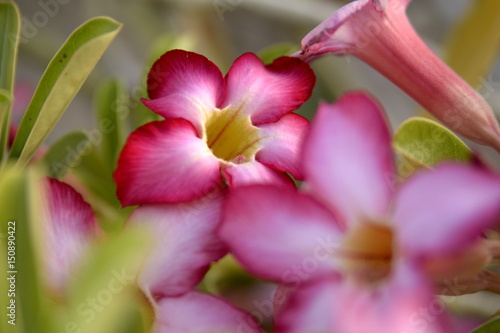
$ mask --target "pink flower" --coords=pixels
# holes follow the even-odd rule
[[[287,171],[297,179],[303,178],[298,161],[298,147],[309,124],[302,116],[291,113],[310,97],[315,80],[314,74],[307,64],[295,58],[281,57],[266,67],[253,53],[244,54],[235,61],[225,78],[214,64],[201,55],[181,50],[166,52],[153,66],[148,76],[148,92],[151,99],[142,101],[146,106],[167,119],[144,125],[131,134],[120,156],[115,174],[118,196],[123,205],[154,203],[169,203],[193,200],[210,192],[222,182],[235,186],[255,182],[290,183]]]
[[[465,137],[482,144],[489,145],[500,151],[500,128],[490,107],[483,98],[432,52],[417,35],[407,18],[405,11],[411,0],[360,0],[351,2],[340,9],[310,32],[302,41],[302,52],[298,57],[308,60],[329,53],[340,55],[354,55],[374,68],[393,82],[449,127]]]
[[[83,199],[72,187],[55,179],[47,178],[42,181],[42,227],[41,232],[43,253],[41,257],[44,262],[45,275],[44,279],[50,290],[59,293],[63,292],[69,278],[74,271],[82,262],[88,252],[89,247],[102,233],[90,206]]]
[[[339,272],[350,282],[362,286],[377,286],[382,281],[392,281],[405,266],[413,267],[435,283],[442,283],[444,279],[465,278],[480,271],[491,258],[490,254],[477,250],[483,242],[480,237],[483,230],[494,223],[500,213],[500,178],[485,170],[463,165],[450,164],[439,166],[434,170],[421,172],[396,189],[392,181],[395,175],[389,131],[381,108],[372,98],[362,93],[348,93],[333,105],[324,104],[320,106],[304,144],[302,156],[306,183],[305,190],[300,192],[262,185],[231,189],[219,233],[237,259],[251,272],[258,276],[280,282],[294,289],[303,283]],[[444,271],[435,268],[447,260],[454,259]],[[471,254],[475,255],[474,260],[464,260]]]

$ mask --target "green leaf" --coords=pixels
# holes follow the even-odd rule
[[[494,318],[485,323],[479,327],[470,332],[472,333],[496,333],[500,332],[500,317],[498,316]]]
[[[10,154],[10,158],[18,158],[19,165],[25,165],[45,139],[56,124],[104,52],[121,28],[121,24],[109,18],[99,17],[87,21],[73,32],[49,64],[38,85],[31,102],[22,121]]]
[[[2,96],[0,96],[0,160],[3,164],[3,158],[7,143],[10,118],[10,113],[13,97],[13,90],[19,39],[20,23],[20,17],[18,7],[12,2],[0,2],[0,88]],[[10,101],[8,103],[4,102],[6,98]]]
[[[4,235],[7,228],[7,222],[11,221],[15,222],[15,262],[12,270],[16,271],[16,322],[22,332],[44,332],[47,324],[46,307],[42,306],[41,286],[37,268],[35,245],[33,241],[36,231],[34,227],[39,224],[36,219],[41,215],[36,209],[37,205],[35,199],[37,180],[40,175],[7,165],[0,179],[0,220]],[[2,279],[0,290],[6,280]]]
[[[129,113],[121,83],[116,79],[112,79],[99,85],[96,92],[95,101],[95,109],[96,129],[100,131],[102,135],[102,151],[103,159],[109,170],[114,170],[117,159],[123,143],[122,135],[123,131],[123,120]]]
[[[258,54],[259,58],[266,64],[270,64],[276,59],[282,56],[292,55],[291,54],[298,50],[297,44],[282,42],[284,43],[278,43],[270,46],[262,50]]]
[[[87,134],[82,131],[75,131],[70,133],[69,133],[62,137],[51,146],[44,156],[43,162],[48,170],[49,176],[55,178],[62,178],[69,169],[75,167],[81,162],[82,156],[90,154],[95,147],[93,147]]]
[[[500,1],[496,0],[482,0],[480,1],[470,1],[471,5],[470,9],[465,11],[465,15],[452,31],[449,37],[448,42],[445,48],[445,61],[463,78],[471,85],[475,87],[486,84],[484,77],[490,70],[496,60],[496,56],[500,48],[500,21],[497,14],[500,13]]]
[[[65,327],[71,322],[83,332],[107,333],[112,332],[123,332],[123,330],[117,330],[117,323],[123,323],[135,309],[140,308],[141,304],[145,304],[145,300],[141,298],[136,286],[136,279],[140,268],[151,248],[151,241],[149,235],[144,230],[128,229],[119,235],[97,243],[70,282],[68,288],[68,314],[61,321],[61,329]]]
[[[393,146],[396,152],[400,154],[405,159],[415,168],[424,167],[431,167],[443,161],[452,161],[467,162],[471,160],[472,156],[472,152],[455,134],[445,127],[436,122],[425,118],[415,117],[407,120],[400,125],[395,134],[393,140]]]

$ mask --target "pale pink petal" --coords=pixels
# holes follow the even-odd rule
[[[114,178],[117,185],[117,194],[123,206],[143,204],[181,202],[198,198],[211,191],[221,180],[218,160],[212,153],[203,140],[197,137],[196,130],[188,121],[181,119],[173,119],[148,123],[138,129],[130,135],[119,157],[117,169],[114,174]]]
[[[226,77],[227,87],[227,96],[223,104],[239,110],[244,113],[250,115],[254,125],[276,121],[285,114],[298,109],[311,95],[315,82],[315,75],[309,66],[296,58],[284,57],[279,58],[269,65],[265,66],[257,56],[251,53],[246,53],[239,57],[233,64]]]
[[[300,152],[305,135],[309,128],[309,122],[301,116],[296,114],[291,113],[282,117],[279,121],[258,126],[260,127],[262,138],[260,143],[262,147],[260,151],[256,154],[256,159],[260,162],[282,172],[289,172],[296,180],[303,180],[303,174],[301,169],[302,165],[300,161]]]
[[[414,30],[407,18],[405,10],[409,0],[362,0],[351,2],[336,12],[307,35],[302,42],[303,49],[301,54],[297,56],[308,61],[324,54],[352,54],[376,69],[409,95],[440,120],[453,130],[466,137],[479,143],[489,145],[500,151],[500,129],[490,106],[482,97],[429,49]]]
[[[255,322],[252,317],[241,310],[236,308],[223,299],[212,295],[196,292],[190,292],[180,297],[170,298],[164,298],[155,305],[156,320],[152,332],[157,333],[261,333],[262,331]]]
[[[307,196],[285,188],[266,186],[251,186],[231,190],[228,199],[219,233],[220,237],[226,242],[230,250],[246,269],[257,276],[289,284],[297,285],[304,281],[331,271],[333,267],[333,260],[332,256],[338,244],[339,229],[332,215],[322,206],[313,199]]]
[[[173,50],[166,53],[154,63],[148,75],[148,93],[151,100],[142,100],[147,107],[165,118],[183,118],[189,121],[199,130],[206,113],[211,111],[221,103],[225,95],[225,83],[222,74],[216,65],[203,56],[195,53],[182,50]]]
[[[101,232],[91,208],[75,190],[70,186],[55,179],[45,178],[42,184],[42,204],[43,246],[46,252],[43,254],[45,279],[47,284],[54,290],[60,292],[64,288],[68,278],[84,257],[89,246]]]
[[[205,197],[188,203],[141,206],[134,211],[128,221],[129,225],[139,225],[151,232],[155,243],[151,254],[141,271],[137,283],[150,299],[159,299],[164,296],[177,296],[192,290],[201,280],[208,269],[211,263],[221,258],[227,251],[215,232],[220,221],[221,205],[223,197],[220,190],[216,190]]]
[[[295,188],[293,181],[285,174],[274,170],[256,161],[252,161],[244,163],[232,165],[222,168],[222,172],[228,184],[232,187],[237,187],[258,184],[266,184],[289,187],[290,188]]]
[[[392,192],[392,185],[391,181],[395,172],[393,163],[390,134],[387,125],[381,106],[367,94],[360,92],[352,92],[344,95],[334,104],[321,104],[311,126],[311,130],[305,140],[303,159],[305,176],[311,192],[339,213],[344,223],[355,223],[365,218],[378,219],[385,215]]]
[[[433,291],[414,269],[398,267],[396,273],[387,282],[377,285],[359,285],[347,280],[341,280],[337,278],[318,280],[302,286],[290,296],[288,303],[281,309],[277,316],[277,333],[292,333],[315,332],[321,333],[338,332],[359,333],[363,332],[412,333],[447,333],[455,332],[455,328],[445,314],[445,304],[433,296]]]
[[[483,170],[461,165],[446,164],[439,167],[434,171],[427,171],[416,175],[403,184],[396,197],[394,217],[398,232],[398,246],[406,255],[421,256],[446,255],[460,251],[470,244],[487,228],[495,223],[500,216],[500,177]]]
[[[451,333],[456,331],[446,315],[445,303],[434,296],[434,291],[414,268],[399,265],[386,283],[378,286],[360,286],[347,281],[337,284],[336,296],[332,310],[332,318],[335,324],[335,328],[340,332],[358,332],[413,333]],[[364,314],[361,321],[359,313]]]
[[[334,331],[334,327],[332,308],[335,303],[336,293],[338,288],[337,283],[338,278],[331,276],[327,276],[310,283],[304,284],[290,294],[287,300],[282,307],[275,311],[275,333],[303,333],[307,332],[314,333],[328,333]]]

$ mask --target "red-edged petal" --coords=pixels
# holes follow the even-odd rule
[[[333,269],[332,256],[338,244],[339,230],[333,217],[324,207],[311,198],[292,190],[270,186],[251,186],[231,190],[224,212],[223,219],[219,232],[220,237],[225,241],[234,255],[249,271],[258,276],[285,283],[296,285],[304,281],[329,272]]]
[[[420,173],[410,179],[405,183],[397,194],[395,204],[394,219],[397,226],[397,246],[408,255],[417,256],[427,256],[452,254],[461,251],[479,236],[483,230],[494,224],[500,215],[500,178],[484,170],[461,165],[446,164],[439,167],[434,171],[428,171]]]
[[[315,76],[310,66],[296,58],[282,57],[275,60],[272,64],[265,66],[257,56],[251,53],[246,53],[239,57],[233,64],[226,77],[227,87],[227,96],[224,102],[224,107],[229,105],[251,116],[254,125],[276,121],[285,114],[295,110],[305,102],[311,95],[315,82]]]
[[[231,165],[223,168],[222,172],[226,180],[231,187],[236,187],[259,184],[267,184],[295,188],[295,185],[291,179],[285,174],[276,171],[256,161],[251,161],[241,164]]]
[[[260,162],[282,172],[289,172],[296,180],[303,180],[303,174],[301,169],[302,165],[300,161],[300,152],[305,135],[309,128],[309,121],[299,115],[291,113],[284,116],[278,121],[273,123],[263,124],[259,126],[262,137],[260,144],[263,146],[256,156],[256,159]]]
[[[225,95],[225,84],[223,76],[218,67],[202,55],[182,50],[173,50],[166,53],[154,63],[148,75],[148,93],[151,100],[143,100],[144,104],[153,111],[166,118],[183,118],[192,122],[197,129],[204,117],[204,113],[220,105]]]
[[[147,262],[145,263],[138,279],[138,284],[148,297],[152,299],[158,299],[164,296],[176,296],[187,292],[194,288],[201,280],[208,269],[211,263],[219,259],[227,252],[225,247],[216,235],[215,231],[220,221],[222,197],[221,191],[217,190],[204,197],[189,203],[141,206],[134,211],[129,220],[129,224],[138,225],[151,231],[155,241],[152,253]]]
[[[212,295],[196,292],[191,292],[180,297],[170,298],[162,298],[155,307],[156,319],[152,332],[157,333],[227,333],[231,332],[254,333],[261,333],[262,331],[255,322],[252,317],[241,310],[236,308],[223,299]]]
[[[392,192],[392,185],[390,181],[395,173],[394,169],[390,133],[381,106],[367,94],[360,92],[352,92],[344,95],[334,104],[321,104],[311,126],[309,133],[304,143],[304,154],[303,159],[305,176],[310,188],[311,192],[338,212],[345,223],[354,223],[365,218],[377,219],[382,217],[386,212]]]
[[[117,194],[123,206],[142,204],[167,203],[186,201],[198,198],[209,192],[220,182],[221,178],[218,159],[213,155],[203,140],[197,137],[196,130],[188,121],[181,119],[173,119],[148,123],[135,131],[129,137],[118,160],[118,167],[114,174],[114,178],[117,185]]]
[[[91,208],[75,190],[70,186],[55,179],[46,178],[43,183],[42,215],[43,229],[43,244],[46,252],[43,256],[45,269],[46,280],[50,287],[57,291],[61,291],[64,287],[67,279],[84,256],[90,243],[101,233]]]

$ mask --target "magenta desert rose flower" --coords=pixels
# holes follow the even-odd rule
[[[153,65],[148,77],[148,92],[150,100],[142,99],[145,106],[167,119],[146,124],[131,134],[120,156],[115,174],[118,196],[123,205],[182,202],[198,198],[210,192],[222,182],[235,186],[256,182],[282,183],[289,181],[286,171],[298,179],[302,178],[298,160],[298,147],[308,126],[307,120],[296,114],[291,113],[310,97],[316,78],[308,65],[296,58],[282,57],[266,66],[252,53],[241,55],[234,63],[225,77],[215,65],[202,55],[181,50],[174,50],[166,53]]]
[[[71,275],[84,259],[90,246],[102,233],[90,205],[85,202],[80,194],[75,191],[72,187],[56,179],[44,178],[41,185],[42,199],[41,231],[43,252],[42,259],[44,263],[45,280],[50,290],[58,294],[63,293],[68,280]]]
[[[302,41],[302,52],[298,57],[307,60],[326,54],[353,55],[370,65],[397,85],[441,121],[461,135],[479,143],[491,146],[500,152],[500,129],[491,108],[481,96],[433,53],[423,42],[414,30],[404,11],[411,0],[358,0],[345,5],[309,33]]]
[[[251,272],[261,277],[277,281],[295,288],[304,282],[338,271],[349,280],[362,285],[375,285],[388,279],[401,264],[414,266],[439,287],[446,279],[468,279],[480,273],[493,256],[490,245],[480,237],[484,229],[493,224],[500,215],[500,178],[486,170],[466,165],[448,164],[418,173],[400,186],[393,183],[395,171],[391,147],[391,138],[382,109],[377,102],[364,93],[354,92],[344,95],[336,104],[321,104],[305,140],[302,154],[306,184],[302,192],[262,185],[231,189],[219,234],[236,258]],[[474,288],[498,291],[498,276],[492,276]],[[478,291],[468,289],[461,292]]]

